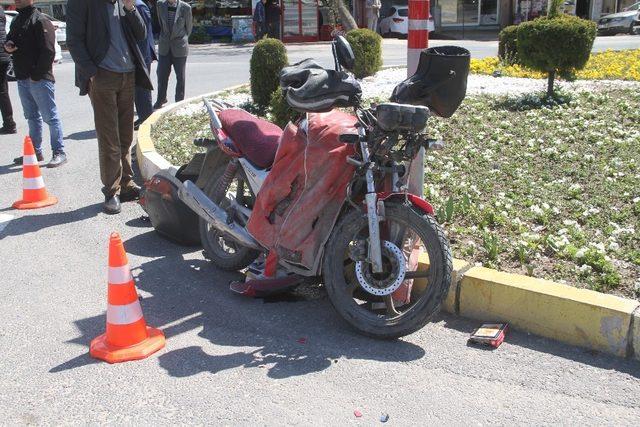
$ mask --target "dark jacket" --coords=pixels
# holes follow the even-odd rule
[[[55,30],[51,21],[32,6],[28,6],[19,10],[18,16],[12,21],[9,33],[6,37],[7,41],[12,41],[18,49],[12,55],[15,75],[17,80],[31,79],[35,81],[44,80],[55,81],[53,74],[53,64],[55,56]]]
[[[108,21],[108,10],[105,4],[107,0],[68,0],[67,7],[67,45],[76,66],[76,85],[80,90],[80,95],[87,95],[90,78],[97,73],[98,66],[106,56],[110,43],[110,31]],[[122,20],[122,28],[136,67],[135,78],[135,85],[149,90],[154,90],[144,59],[137,42],[146,39],[146,30],[144,21],[135,8],[131,13],[127,11]]]
[[[10,55],[4,49],[4,44],[6,41],[6,29],[5,31],[6,23],[6,18],[3,7],[0,5],[0,64],[5,64],[10,62]]]
[[[136,0],[136,7],[144,22],[147,30],[147,36],[145,40],[138,41],[138,45],[146,64],[150,65],[153,61],[157,60],[155,49],[155,45],[152,27],[152,20],[150,8],[144,0]]]

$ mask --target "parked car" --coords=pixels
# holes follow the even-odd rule
[[[62,55],[62,50],[58,41],[58,30],[56,27],[55,59],[54,59],[55,63],[61,63],[63,58]],[[5,29],[7,34],[9,33],[11,23],[18,14],[16,11],[5,11],[6,21],[6,25]],[[15,81],[15,76],[12,63],[10,63],[7,69],[7,75],[9,81]],[[64,26],[64,38],[66,42],[66,23]]]
[[[598,30],[598,35],[613,35],[619,33],[627,33],[632,35],[636,35],[640,34],[640,30],[638,28],[640,2],[637,2],[628,7],[623,9],[623,11],[618,13],[607,15],[599,19],[597,26]]]
[[[409,11],[408,6],[392,6],[389,10],[386,16],[379,21],[379,32],[384,37],[395,37],[406,38],[408,34]],[[435,27],[433,17],[430,15],[427,26],[428,31],[434,31]]]
[[[48,17],[52,23],[55,29],[56,33],[56,40],[60,46],[66,46],[66,23],[55,18],[47,14],[43,14]]]

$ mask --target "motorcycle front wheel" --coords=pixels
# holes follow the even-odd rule
[[[339,220],[326,246],[323,267],[324,282],[332,304],[341,317],[362,334],[381,339],[392,339],[410,334],[422,328],[439,309],[447,295],[451,282],[452,260],[448,241],[442,229],[434,218],[407,204],[393,202],[385,204],[384,218],[380,225],[380,232],[383,249],[383,273],[373,273],[370,264],[365,260],[369,234],[366,213],[355,209],[348,212]],[[419,261],[423,266],[424,272],[418,272]],[[420,278],[402,279],[411,276]]]
[[[226,271],[238,271],[250,265],[259,255],[258,251],[243,246],[233,240],[226,237],[202,218],[199,218],[199,227],[202,245],[208,259],[219,268]],[[222,182],[225,172],[225,167],[219,168],[213,175],[203,190],[206,195],[224,210],[227,210],[234,199],[241,207],[252,211],[255,200],[255,196],[251,190],[240,165],[233,177],[222,189]],[[238,221],[243,224],[247,221]],[[240,211],[235,215],[241,215]]]

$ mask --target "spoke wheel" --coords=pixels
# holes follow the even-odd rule
[[[336,310],[346,321],[363,334],[379,338],[395,338],[409,334],[423,327],[439,309],[448,292],[451,280],[452,261],[448,242],[442,230],[433,217],[423,214],[411,206],[397,203],[386,203],[385,208],[385,220],[381,223],[380,232],[384,248],[394,246],[397,250],[383,249],[383,273],[372,273],[370,265],[363,260],[353,261],[348,248],[368,242],[368,226],[366,216],[361,212],[354,210],[344,215],[335,228],[327,245],[323,267],[324,279],[329,297]],[[423,265],[421,275],[426,277],[404,279],[404,274],[415,276],[419,271],[419,260],[421,256]],[[404,264],[400,269],[396,264],[400,258]],[[366,266],[363,275],[363,262]],[[394,277],[404,271],[402,276]],[[397,287],[398,279],[402,284]]]
[[[228,271],[235,271],[243,269],[252,263],[258,257],[259,252],[241,245],[234,240],[227,237],[200,217],[199,222],[200,233],[203,246],[208,258],[219,268]],[[255,198],[240,166],[231,182],[219,198],[215,196],[215,190],[218,186],[218,181],[222,179],[226,167],[222,167],[213,175],[204,190],[205,194],[220,206],[223,210],[230,212],[230,207],[235,206],[233,216],[234,220],[244,226],[248,220],[247,212],[243,212],[243,208],[251,211],[255,202]]]

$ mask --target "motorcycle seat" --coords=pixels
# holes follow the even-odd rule
[[[231,138],[241,154],[247,158],[250,162],[259,167],[265,169],[270,167],[273,163],[283,130],[276,125],[263,119],[258,118],[241,109],[227,109],[217,113],[225,133]]]

